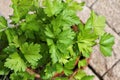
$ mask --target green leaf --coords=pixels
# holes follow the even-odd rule
[[[5,53],[9,54],[13,53],[17,51],[16,47],[13,45],[9,45],[11,46],[6,47],[4,50]],[[1,56],[1,55],[0,54],[0,56]]]
[[[20,14],[18,10],[16,5],[12,5],[12,7],[14,10],[13,14],[15,14],[11,17],[12,21],[14,21],[16,23],[18,23],[20,19]]]
[[[7,58],[5,63],[4,66],[10,68],[10,69],[16,71],[14,72],[18,72],[25,71],[26,67],[26,65],[23,60],[19,55],[17,52],[14,53],[9,56],[9,58]]]
[[[109,45],[107,46],[112,46],[114,43],[114,36],[110,34],[106,33],[102,36],[101,35],[100,44],[105,46]]]
[[[64,72],[66,76],[67,76],[73,73],[74,72],[70,69],[64,68]]]
[[[61,73],[63,70],[63,66],[60,64],[56,64],[56,69],[58,73]]]
[[[46,27],[45,31],[45,35],[50,38],[55,38],[55,36],[52,29],[50,27]]]
[[[17,36],[16,31],[11,28],[12,29],[9,29],[5,30],[5,33],[9,44],[11,44],[13,41],[14,43],[14,41]]]
[[[34,20],[36,20],[37,16],[36,14],[27,14],[25,18],[26,22],[30,22]]]
[[[94,76],[85,76],[80,80],[93,80],[94,78]]]
[[[48,36],[47,41],[48,46],[50,46],[50,50],[48,51],[51,53],[51,57],[54,64],[55,63],[58,61],[58,58],[60,62],[61,62],[65,61],[65,63],[67,59],[65,59],[67,58],[63,56],[66,56],[61,53],[67,54],[68,52],[68,50],[67,50],[69,46],[73,43],[73,38],[74,40],[75,33],[70,29],[61,30],[61,31],[58,35],[54,36],[54,32],[50,31],[52,30],[48,28],[47,32],[45,32],[46,36]],[[69,55],[70,54],[66,55],[69,56]],[[61,58],[62,55],[63,58]],[[70,34],[72,35],[69,35]]]
[[[34,32],[35,31],[27,30],[25,32],[25,37],[28,39],[35,39],[36,38]]]
[[[4,68],[4,63],[1,59],[2,56],[0,54],[0,75],[7,75],[9,73],[9,69],[5,67]]]
[[[76,55],[73,49],[73,45],[70,45],[68,48],[69,51],[71,56],[75,56]]]
[[[53,41],[52,39],[51,39],[47,39],[47,45],[50,46],[55,43]]]
[[[23,23],[25,24],[21,26],[21,28],[24,32],[25,30],[28,31],[26,30],[35,31],[39,31],[40,26],[39,22],[38,22],[35,20],[31,21],[26,23]]]
[[[2,29],[6,27],[7,27],[7,20],[2,16],[0,16],[0,29]]]
[[[92,49],[91,45],[87,45],[91,43],[87,43],[81,42],[82,43],[78,43],[78,46],[80,53],[81,51],[83,56],[88,58],[88,56],[89,58],[92,51]]]
[[[104,56],[111,56],[112,54],[112,47],[114,43],[114,37],[110,34],[105,33],[103,36],[102,35],[99,43],[100,45],[100,50]]]
[[[70,45],[72,43],[75,36],[75,33],[70,29],[65,29],[67,30],[63,30],[58,36],[58,42],[68,45]]]
[[[71,29],[67,29],[62,31],[57,35],[57,42],[56,40],[57,44],[56,43],[58,50],[62,53],[67,53],[68,51],[68,47],[73,44],[73,40],[75,36],[75,34]]]
[[[22,53],[26,59],[32,66],[36,66],[37,65],[37,61],[41,59],[43,57],[39,54],[40,50],[40,45],[38,44],[32,44],[34,43],[28,44],[27,42],[23,44],[20,48],[20,49]]]
[[[48,17],[52,17],[51,16],[59,14],[63,8],[63,5],[62,0],[46,0],[44,1],[43,2],[43,6],[45,7],[44,10],[45,14],[46,13]]]
[[[14,35],[13,38],[13,43],[9,44],[12,45],[13,45],[17,48],[20,47],[22,39],[21,42],[17,35]]]
[[[83,67],[87,65],[87,63],[86,59],[82,59],[84,60],[80,60],[78,63],[78,67],[80,67],[78,68]]]
[[[29,10],[33,7],[34,3],[34,0],[28,0],[30,1],[26,0],[21,0],[23,1],[19,0],[12,0],[12,4],[13,2],[12,7],[14,9],[13,14],[14,15],[10,18],[16,23],[20,22],[18,21],[20,20],[24,18],[25,18],[25,17]]]
[[[80,31],[77,37],[78,43],[78,45],[79,51],[83,53],[81,54],[85,57],[89,57],[92,51],[92,47],[95,45],[95,41],[97,38],[98,37],[94,32],[87,30],[84,28],[83,29],[81,28],[81,33]],[[79,26],[81,27],[83,26]]]
[[[61,31],[57,36],[57,40],[56,38],[57,42],[56,40],[57,45],[56,43],[58,49],[59,49],[61,53],[67,53],[68,51],[69,46],[73,44],[73,39],[75,38],[75,34],[69,27],[68,29],[62,30]]]
[[[68,80],[68,77],[58,77],[56,78],[54,79],[56,80]]]
[[[23,72],[19,73],[13,73],[10,75],[10,79],[13,80],[17,80],[15,79],[20,80],[22,80],[20,79],[25,80],[34,80],[34,75],[31,76],[31,75],[26,72]]]
[[[64,10],[61,14],[57,16],[57,18],[52,20],[52,24],[54,27],[58,26],[59,27],[63,26],[64,27],[70,27],[74,25],[76,25],[80,23],[80,19],[77,17],[76,12],[75,12],[72,10]]]
[[[47,44],[43,43],[41,43],[41,47],[40,50],[41,48],[40,52],[41,50],[40,55],[41,53],[42,57],[38,62],[38,66],[44,65],[48,63],[51,59],[50,60],[49,48]]]
[[[64,2],[69,3],[73,1],[74,0],[64,0]]]
[[[54,44],[50,46],[50,51],[49,51],[51,54],[51,56],[53,64],[55,64],[58,60],[58,52],[56,46]]]
[[[66,0],[68,7],[67,5],[67,9],[72,10],[78,11],[82,10],[85,3],[85,2],[78,3],[77,1],[72,0],[68,2]]]
[[[21,27],[20,28],[24,31],[29,31],[27,30],[34,31],[39,31],[41,23],[38,21],[37,16],[36,14],[27,14],[25,18],[26,22],[22,22],[21,25]]]
[[[73,77],[77,80],[81,80],[85,75],[86,77],[86,74],[83,70],[79,70],[75,76]]]
[[[74,58],[69,60],[64,66],[65,68],[69,69],[73,69],[75,67],[76,57]]]
[[[65,64],[70,60],[67,60],[71,57],[70,56],[68,52],[64,53],[60,53],[59,57],[58,55],[59,59],[59,63]]]
[[[93,29],[93,30],[96,34],[101,36],[102,35],[104,34],[104,30],[105,26],[106,23],[104,22],[106,21],[105,18],[106,17],[101,16],[97,16],[94,12],[93,10],[91,13],[91,15],[86,24],[85,23],[85,28],[88,29]]]
[[[56,73],[56,68],[55,67],[57,66],[48,64],[47,65],[44,71],[45,72],[45,76],[42,78],[45,80],[52,78],[55,73]]]
[[[8,29],[6,28],[7,26],[7,20],[2,16],[0,16],[0,38],[1,40],[2,32],[3,31],[6,29],[4,28]]]
[[[12,43],[14,37],[13,32],[10,31],[12,30],[6,30],[5,33],[7,37],[9,44]]]

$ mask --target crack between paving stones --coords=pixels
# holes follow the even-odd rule
[[[113,55],[115,58],[116,60],[117,56],[116,54],[117,54],[113,49]]]
[[[120,62],[120,58],[114,65],[113,63],[113,66],[104,73],[101,77],[103,77],[111,70]]]
[[[100,79],[98,80],[104,80],[101,75],[97,72],[96,71],[90,64],[88,66],[91,71]]]
[[[96,4],[98,0],[97,0],[89,7],[91,10],[94,5],[95,4]],[[88,6],[87,5],[87,7],[88,7]]]
[[[118,34],[120,37],[120,32]]]
[[[112,27],[106,20],[106,23],[115,33],[119,35],[119,33],[113,28]]]

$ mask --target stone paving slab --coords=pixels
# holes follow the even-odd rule
[[[103,78],[105,80],[120,80],[120,60],[115,67],[114,67],[109,71],[108,72]]]
[[[120,0],[97,0],[97,2],[93,5],[92,9],[96,11],[98,14],[102,14],[102,15],[106,16],[107,21],[113,29],[116,29],[114,30],[118,33],[120,33]]]
[[[7,20],[9,18],[8,15],[12,15],[12,8],[10,8],[11,1],[9,0],[0,0],[0,15],[4,16]]]
[[[79,18],[84,22],[82,23],[86,23],[87,20],[90,16],[91,10],[87,7],[85,6],[82,11],[78,12],[77,14]]]

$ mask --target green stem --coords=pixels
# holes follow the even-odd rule
[[[3,79],[4,80],[6,80],[7,75],[5,75]]]
[[[2,29],[1,28],[0,33],[8,29],[10,27],[7,27]]]
[[[7,29],[12,28],[16,28],[16,26],[11,26],[13,27],[6,27],[2,29],[0,29],[0,33],[7,30]]]

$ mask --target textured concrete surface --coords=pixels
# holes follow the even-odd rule
[[[86,6],[84,8],[82,12],[78,12],[77,16],[78,15],[81,18],[83,22],[86,22],[90,14],[91,10],[91,9],[95,10],[95,12],[99,15],[104,15],[106,17],[107,21],[106,27],[105,30],[113,35],[114,35],[115,39],[115,45],[113,47],[113,53],[111,57],[104,57],[101,53],[100,55],[99,47],[97,46],[94,47],[94,49],[93,53],[91,57],[90,64],[92,67],[96,72],[98,74],[103,78],[103,80],[120,80],[120,35],[118,35],[118,33],[120,34],[120,0],[76,0],[79,2],[84,1],[86,2]],[[9,8],[9,5],[11,4],[10,0],[0,0],[0,15],[2,15],[6,17],[8,20],[8,15],[11,15],[12,14],[12,10],[13,9]],[[102,80],[100,79],[94,74],[96,73],[88,67],[85,70],[88,74],[95,75],[95,78],[94,80]]]

